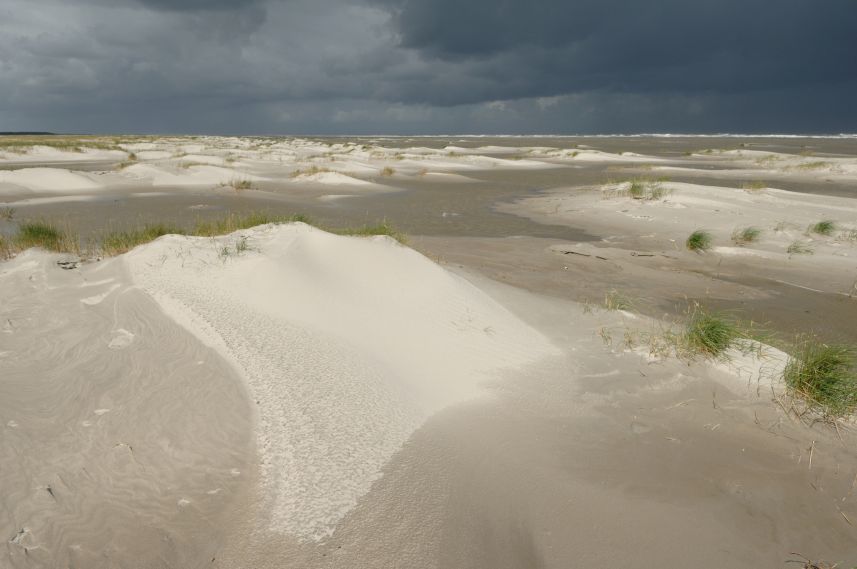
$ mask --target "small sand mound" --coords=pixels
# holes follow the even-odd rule
[[[0,193],[3,193],[3,186],[11,185],[34,191],[45,192],[56,192],[90,190],[97,189],[102,186],[82,173],[72,172],[66,169],[50,168],[26,168],[16,170],[0,171]]]
[[[302,224],[260,227],[243,233],[250,250],[237,254],[238,234],[216,240],[168,236],[132,252],[124,258],[134,279],[161,304],[165,311],[237,365],[259,405],[258,445],[262,454],[263,487],[271,508],[271,529],[306,539],[320,539],[331,534],[336,524],[369,489],[384,465],[426,418],[444,407],[483,394],[482,384],[500,379],[502,370],[523,366],[556,351],[545,338],[468,282],[388,238],[357,238],[336,236]]]
[[[369,185],[372,183],[337,172],[319,172],[312,174],[305,174],[296,176],[292,181],[299,182],[305,182],[329,185],[356,185],[360,186]]]
[[[153,186],[189,186],[212,185],[228,185],[237,181],[257,181],[264,178],[252,175],[230,168],[207,165],[191,165],[186,168],[179,167],[175,168],[169,168],[147,164],[135,164],[124,169],[121,173],[128,177],[150,181]]]

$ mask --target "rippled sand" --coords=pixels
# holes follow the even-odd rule
[[[2,294],[0,341],[0,416],[4,422],[0,427],[0,533],[6,541],[0,565],[11,567],[193,567],[216,550],[224,536],[223,515],[230,503],[242,496],[254,468],[250,404],[237,374],[211,349],[204,346],[164,314],[153,300],[134,286],[119,263],[111,261],[75,270],[59,269],[53,255],[30,251],[0,266],[0,290]]]
[[[107,227],[160,219],[184,226],[231,211],[307,212],[328,225],[357,225],[386,217],[410,233],[414,250],[354,248],[340,236],[293,243],[250,232],[196,243],[171,236],[124,257],[88,262],[30,251],[0,265],[0,540],[0,567],[272,567],[445,567],[485,569],[532,567],[780,567],[796,553],[845,567],[856,565],[857,463],[853,422],[834,428],[796,423],[773,400],[783,387],[774,376],[782,353],[718,363],[661,359],[638,342],[694,299],[746,314],[786,334],[811,329],[835,341],[857,339],[853,229],[855,143],[852,139],[616,138],[282,140],[269,152],[241,139],[166,139],[137,150],[139,166],[118,175],[120,156],[53,156],[37,151],[31,161],[0,158],[0,168],[35,171],[1,176],[0,193],[17,218],[0,220],[0,233],[10,232],[19,219],[47,216],[89,236]],[[646,204],[609,193],[629,177],[670,175],[671,200]],[[682,240],[699,225],[715,232],[716,248],[704,256],[681,249]],[[604,293],[615,288],[635,298],[634,313],[603,310]],[[735,226],[764,225],[762,240],[739,248],[729,241]],[[805,225],[824,217],[835,218],[840,231],[832,236],[809,235]],[[816,255],[790,258],[785,249],[794,240],[812,241]],[[244,192],[217,185],[245,172],[258,187]],[[314,162],[341,172],[291,173]],[[748,180],[766,180],[768,187],[740,188]],[[230,258],[243,237],[251,249]]]

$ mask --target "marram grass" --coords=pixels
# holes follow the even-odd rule
[[[788,388],[796,395],[804,399],[811,407],[829,416],[841,416],[854,412],[857,406],[857,361],[854,347],[842,345],[831,345],[823,343],[813,336],[800,338],[786,366],[783,377]]]
[[[721,314],[710,312],[698,306],[692,311],[687,322],[682,338],[685,347],[692,353],[698,353],[710,357],[720,357],[740,338],[745,335],[740,326],[732,320]]]
[[[74,253],[79,251],[79,241],[67,232],[59,229],[51,223],[43,221],[31,221],[19,224],[18,231],[13,240],[14,247],[18,250],[23,250],[34,247],[41,248],[48,251],[63,253]]]
[[[732,237],[733,242],[738,245],[743,245],[757,241],[761,235],[761,231],[759,228],[750,226],[742,229],[737,229],[733,232]]]
[[[686,240],[686,248],[694,252],[706,251],[711,248],[713,241],[713,237],[711,233],[701,229],[693,232]]]

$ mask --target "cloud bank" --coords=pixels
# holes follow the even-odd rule
[[[38,0],[1,0],[0,15],[0,130],[254,134],[321,133],[416,133],[857,132],[857,3],[852,0],[719,0],[664,0],[655,4],[630,0],[467,0]]]

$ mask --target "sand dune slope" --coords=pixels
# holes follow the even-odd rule
[[[245,376],[259,411],[258,443],[262,456],[262,486],[271,515],[267,528],[305,539],[326,537],[379,476],[381,468],[428,416],[444,407],[480,394],[480,385],[497,378],[500,371],[534,361],[555,351],[547,340],[466,281],[388,238],[363,239],[335,236],[299,223],[285,226],[269,226],[215,240],[169,236],[130,253],[125,260],[135,281],[154,297],[168,313],[222,352]]]
[[[221,516],[247,478],[252,452],[248,403],[236,377],[224,361],[165,316],[146,294],[131,285],[119,262],[111,261],[65,271],[55,264],[58,256],[32,250],[0,265],[0,537],[0,568],[70,567],[198,567],[201,560],[209,559],[223,537]]]
[[[57,168],[28,168],[18,170],[0,171],[0,196],[12,189],[19,188],[42,192],[55,192],[78,191],[99,189],[101,185],[85,174]]]

